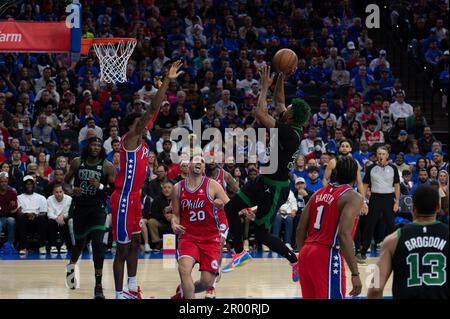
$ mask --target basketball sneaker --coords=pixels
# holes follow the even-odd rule
[[[50,250],[50,253],[53,254],[57,254],[58,252],[58,250],[56,246],[52,246]]]
[[[215,287],[211,287],[206,290],[205,299],[216,299]]]
[[[96,285],[94,291],[94,299],[105,299],[105,297],[103,293],[103,290],[102,285]]]
[[[358,264],[366,265],[367,263],[367,258],[366,256],[361,254],[357,254],[356,256],[356,260]]]
[[[228,264],[223,267],[221,271],[225,273],[233,271],[235,267],[239,267],[244,265],[249,262],[252,258],[250,254],[249,254],[247,250],[243,250],[242,252],[238,254],[232,253],[232,259]]]
[[[40,255],[44,255],[47,254],[46,248],[47,247],[43,246],[39,248],[39,253]]]
[[[77,265],[73,264],[70,263],[66,265],[66,286],[71,289],[75,289],[77,286],[77,280],[75,272],[76,266]]]
[[[67,247],[64,243],[60,248],[60,253],[64,254],[68,252]]]
[[[171,299],[184,299],[182,290],[181,285],[178,285],[176,290],[176,294],[171,297]]]
[[[139,285],[137,291],[128,290],[124,290],[123,293],[124,299],[142,299],[142,291],[140,286]]]

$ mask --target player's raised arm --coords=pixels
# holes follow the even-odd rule
[[[275,107],[275,111],[277,115],[281,114],[287,110],[285,103],[284,81],[285,78],[283,73],[279,73],[277,78],[274,95]]]
[[[171,221],[171,225],[173,230],[175,234],[183,234],[185,231],[185,227],[183,227],[180,223],[180,218],[179,187],[179,183],[177,183],[174,187],[172,194],[172,198],[171,201],[173,216]]]
[[[154,113],[164,100],[169,84],[170,80],[176,79],[180,75],[184,72],[179,70],[183,64],[181,61],[177,61],[172,64],[168,72],[154,97],[151,102],[146,112],[140,117],[136,126],[134,130],[129,132],[130,136],[136,136],[141,137],[143,131],[152,117]]]
[[[355,255],[353,249],[353,243],[352,232],[356,218],[360,213],[363,202],[362,196],[354,191],[351,191],[344,194],[339,200],[339,210],[341,214],[338,233],[341,252],[350,269],[353,289],[349,294],[351,296],[357,296],[361,293],[362,287]]]
[[[389,277],[390,277],[392,270],[392,258],[396,248],[398,241],[397,231],[386,237],[383,241],[380,251],[380,256],[378,260],[376,265],[380,276],[374,276],[371,283],[371,286],[368,291],[368,295],[367,295],[369,299],[381,299],[383,296],[383,291]]]
[[[324,186],[327,186],[331,177],[332,173],[332,172],[336,166],[336,159],[332,158],[334,159],[331,159],[326,167],[324,174],[323,179],[322,181]]]
[[[309,222],[310,216],[309,209],[310,211],[310,204],[311,200],[309,200],[304,209],[301,215],[301,216],[296,232],[296,243],[299,251],[300,251],[304,244],[304,242],[307,236]]]
[[[269,114],[267,104],[267,97],[268,91],[273,81],[273,76],[270,75],[270,66],[263,66],[261,70],[261,89],[255,113],[256,118],[264,127],[269,128],[274,128],[276,123],[275,119]]]

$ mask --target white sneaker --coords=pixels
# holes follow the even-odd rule
[[[285,244],[288,249],[292,251],[293,249],[291,245],[292,244],[287,243]]]
[[[92,245],[90,241],[87,245],[86,245],[88,250],[91,255],[92,253]]]
[[[264,245],[262,245],[262,250],[265,252],[270,252],[270,248],[268,246]]]
[[[64,253],[63,254],[68,252],[67,248],[65,244],[63,244],[60,249],[60,253]]]
[[[57,248],[55,247],[57,246],[52,246],[50,250],[50,253],[55,254],[59,253],[58,252]]]
[[[149,244],[148,243],[144,245],[144,252],[147,253],[151,252],[152,250]]]
[[[47,253],[46,248],[47,247],[43,246],[39,248],[39,254],[44,255]]]

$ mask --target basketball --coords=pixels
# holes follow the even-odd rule
[[[273,65],[276,71],[283,72],[284,74],[288,74],[292,73],[295,69],[297,65],[298,61],[298,58],[295,52],[289,49],[280,49],[275,55],[273,59]]]

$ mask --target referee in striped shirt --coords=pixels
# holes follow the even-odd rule
[[[382,146],[377,149],[377,163],[370,165],[367,169],[363,180],[364,192],[367,193],[367,190],[370,186],[371,194],[368,206],[369,210],[368,214],[360,217],[361,224],[362,244],[361,250],[357,257],[358,263],[366,263],[366,254],[370,246],[376,227],[379,222],[384,223],[380,229],[386,230],[388,234],[392,233],[395,229],[395,212],[399,210],[400,188],[400,180],[398,170],[394,165],[389,163],[389,153],[386,147]],[[381,237],[384,238],[384,232]]]

